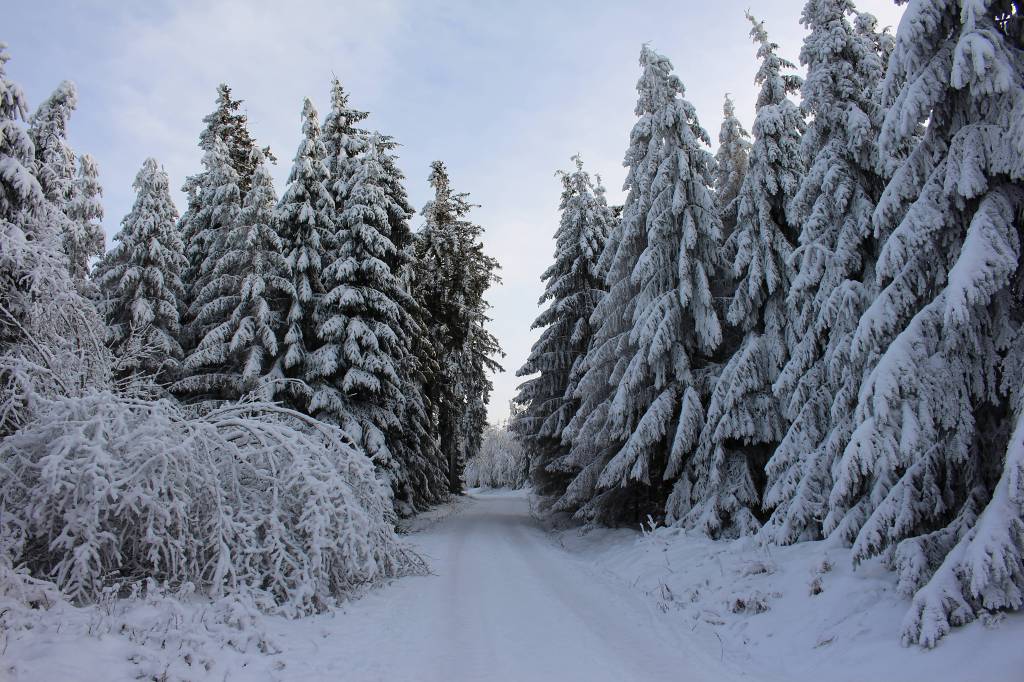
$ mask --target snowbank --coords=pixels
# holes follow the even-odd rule
[[[556,539],[568,550],[590,561],[598,568],[648,594],[664,610],[691,624],[695,635],[720,652],[720,657],[755,680],[848,682],[930,680],[945,682],[1019,682],[1024,668],[1024,613],[997,614],[956,629],[933,650],[900,646],[900,632],[909,601],[898,593],[896,575],[876,561],[865,562],[854,573],[849,550],[826,542],[806,542],[784,547],[762,545],[750,538],[731,541],[714,541],[695,533],[665,527],[645,533],[622,529],[574,529],[556,531]]]

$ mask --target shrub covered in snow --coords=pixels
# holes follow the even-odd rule
[[[266,609],[294,616],[321,610],[356,587],[417,569],[420,564],[395,538],[388,487],[377,479],[371,462],[337,429],[270,404],[231,405],[194,417],[170,401],[135,401],[107,392],[89,392],[83,396],[49,400],[34,419],[0,443],[0,490],[6,491],[0,516],[0,545],[14,565],[24,564],[34,576],[49,578],[77,601],[95,601],[110,585],[128,585],[150,577],[173,587],[191,583],[215,598],[238,591],[253,591]]]
[[[503,487],[517,489],[526,486],[528,475],[528,458],[525,450],[517,438],[506,427],[489,426],[485,429],[480,452],[466,463],[464,474],[464,480],[467,487]]]

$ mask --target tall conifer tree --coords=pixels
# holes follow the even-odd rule
[[[229,85],[222,83],[217,86],[216,108],[202,120],[206,125],[199,137],[199,147],[205,151],[211,150],[218,139],[225,143],[230,164],[238,176],[240,191],[244,194],[248,192],[255,174],[259,169],[252,152],[258,148],[248,128],[247,114],[240,112],[244,100],[233,100]],[[261,149],[264,160],[277,161],[267,146]]]
[[[0,239],[5,246],[0,251],[0,353],[23,337],[23,323],[27,318],[34,297],[45,283],[31,280],[39,250],[33,248],[33,242],[46,241],[54,229],[46,218],[47,202],[35,172],[35,148],[31,137],[24,124],[27,114],[26,98],[20,87],[6,76],[6,64],[9,59],[4,42],[0,44],[0,169]]]
[[[714,187],[716,204],[723,223],[723,240],[727,240],[735,228],[738,208],[738,198],[743,181],[748,169],[751,146],[750,135],[736,116],[734,102],[727,93],[723,105],[723,120],[719,134],[719,146],[715,156],[716,166]]]
[[[284,333],[285,315],[293,293],[291,278],[274,214],[277,199],[262,150],[254,149],[252,163],[256,167],[250,186],[234,224],[227,227],[223,243],[210,253],[209,277],[195,304],[196,326],[205,330],[197,346],[183,364],[186,377],[177,383],[176,389],[184,393],[235,400],[254,392],[264,399],[272,399],[279,387],[275,381],[282,375],[278,363]]]
[[[292,404],[303,411],[308,409],[311,392],[306,380],[308,356],[317,348],[317,333],[314,315],[320,299],[324,295],[323,271],[327,254],[334,248],[335,206],[329,187],[330,176],[326,163],[327,155],[316,110],[310,100],[306,99],[302,112],[303,136],[295,156],[287,187],[278,204],[275,213],[291,278],[292,291],[287,314],[282,371],[288,380],[287,393]]]
[[[345,428],[381,469],[389,472],[394,488],[404,487],[402,464],[392,453],[390,443],[399,431],[404,405],[400,373],[408,340],[408,314],[403,302],[406,294],[399,280],[386,261],[395,256],[396,248],[390,239],[388,196],[384,186],[379,140],[372,138],[353,166],[346,194],[346,203],[335,230],[333,259],[324,269],[322,279],[325,292],[316,305],[316,349],[306,360],[306,377],[313,390],[310,412]]]
[[[797,190],[802,172],[799,149],[804,122],[790,95],[798,91],[802,80],[791,72],[796,66],[777,55],[778,46],[770,41],[763,25],[748,14],[761,65],[754,81],[760,85],[749,166],[736,200],[736,229],[732,236],[732,274],[736,284],[727,312],[728,323],[739,332],[739,338],[716,381],[697,452],[686,475],[690,478],[678,486],[680,494],[692,484],[687,501],[678,496],[669,516],[685,513],[687,522],[711,534],[748,534],[758,529],[764,465],[785,431],[786,423],[771,389],[793,343],[788,330],[785,300],[793,274],[789,260],[799,233],[785,208]]]
[[[624,163],[629,169],[625,186],[628,191],[621,227],[609,241],[608,291],[592,318],[600,323],[587,363],[590,376],[582,381],[580,391],[595,383],[603,399],[577,415],[578,425],[570,433],[573,444],[572,464],[582,469],[557,507],[576,510],[579,517],[597,520],[619,520],[635,514],[659,513],[668,492],[664,483],[678,476],[694,444],[703,418],[701,392],[704,364],[721,340],[721,329],[709,285],[719,267],[721,228],[712,193],[714,159],[706,148],[711,143],[668,60],[645,45],[641,50],[637,116]]]
[[[851,364],[870,368],[857,396],[850,437],[837,465],[825,530],[853,542],[854,562],[886,552],[899,576],[899,589],[915,599],[904,625],[903,640],[931,646],[954,625],[970,621],[985,611],[1024,607],[1024,359],[1024,303],[1021,261],[1021,216],[1024,209],[1024,9],[1017,1],[964,0],[950,3],[909,2],[884,83],[886,113],[878,143],[885,163],[896,170],[873,214],[874,234],[887,235],[872,276],[880,291],[861,318],[850,343]]]
[[[98,263],[94,277],[101,291],[100,308],[107,321],[109,332],[108,342],[115,355],[122,358],[121,368],[125,374],[142,373],[163,381],[172,377],[182,356],[182,350],[178,342],[180,324],[179,311],[183,288],[180,275],[185,262],[182,242],[176,226],[178,215],[170,196],[168,175],[153,158],[148,158],[132,183],[137,195],[132,209],[122,222],[122,230],[114,237],[115,247]]]
[[[102,223],[104,213],[101,201],[102,191],[98,176],[98,168],[95,160],[91,155],[85,154],[79,158],[78,171],[72,187],[72,195],[68,207],[67,215],[71,223],[71,228],[65,237],[65,247],[69,260],[70,274],[80,286],[84,284],[89,271],[89,262],[92,258],[102,256],[104,252],[105,238]]]
[[[417,236],[415,247],[416,299],[423,311],[431,341],[418,345],[422,355],[421,368],[432,373],[426,382],[439,438],[447,464],[448,484],[451,492],[460,492],[462,467],[479,449],[486,418],[486,405],[492,386],[488,373],[502,370],[494,357],[502,354],[497,340],[487,329],[487,303],[484,296],[491,284],[497,281],[498,262],[484,253],[481,241],[482,228],[467,219],[473,207],[466,193],[455,192],[451,187],[447,170],[442,162],[434,161],[429,180],[436,194],[423,210],[426,225]]]
[[[792,259],[798,270],[789,292],[790,319],[788,326],[797,342],[774,387],[791,425],[767,467],[766,505],[774,511],[765,534],[783,543],[820,535],[834,464],[850,436],[852,412],[868,358],[855,362],[849,347],[857,319],[876,294],[874,262],[877,245],[870,217],[884,184],[878,170],[876,142],[881,115],[875,96],[884,69],[876,40],[855,29],[856,16],[850,0],[812,0],[804,7],[803,20],[809,31],[801,51],[801,61],[808,69],[800,104],[811,120],[801,146],[807,169],[789,212],[800,225],[799,242]],[[834,528],[831,521],[825,521],[826,533]]]
[[[549,304],[532,325],[543,329],[524,366],[516,373],[520,376],[538,375],[521,384],[516,400],[523,408],[512,423],[512,428],[525,443],[531,462],[531,476],[539,494],[562,496],[572,471],[561,471],[558,461],[568,453],[569,447],[563,443],[562,436],[579,403],[574,396],[574,372],[581,364],[592,339],[591,314],[604,293],[604,278],[597,265],[613,221],[600,184],[596,186],[578,156],[574,156],[576,171],[560,174],[563,187],[560,205],[562,219],[556,232],[554,261],[541,276],[546,285],[539,304]]]

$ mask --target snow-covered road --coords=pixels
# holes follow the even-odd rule
[[[400,580],[357,601],[335,615],[294,621],[272,636],[284,650],[285,669],[279,672],[287,679],[318,680],[414,680],[419,681],[500,680],[675,681],[728,680],[718,660],[719,652],[700,649],[682,628],[640,593],[601,575],[559,547],[531,516],[527,498],[521,494],[475,494],[458,506],[457,511],[409,537],[418,550],[428,558],[435,575]]]

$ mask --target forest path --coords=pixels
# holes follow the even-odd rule
[[[559,547],[530,514],[528,498],[522,493],[495,492],[472,495],[458,504],[452,514],[409,536],[412,544],[429,560],[434,575],[401,579],[349,605],[334,615],[298,620],[273,635],[288,663],[280,673],[284,679],[323,680],[507,681],[558,680],[675,682],[731,679],[718,660],[718,652],[701,651],[678,619],[665,616],[643,594],[601,575]]]

